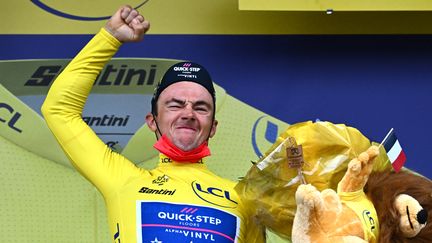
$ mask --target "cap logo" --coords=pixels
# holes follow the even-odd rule
[[[187,73],[194,72],[199,72],[201,68],[197,67],[190,67],[190,65],[188,66],[178,67],[174,67],[173,69],[174,71],[187,72]]]

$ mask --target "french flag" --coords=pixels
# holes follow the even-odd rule
[[[393,129],[394,128],[392,128],[385,138],[382,143],[384,147],[392,166],[396,172],[399,172],[400,170],[403,166],[406,160],[406,157],[404,152],[399,142]]]

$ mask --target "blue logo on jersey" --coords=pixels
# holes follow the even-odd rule
[[[267,120],[264,134],[264,138],[270,143],[272,144],[276,142],[278,133],[278,128],[277,124],[274,123],[268,120]],[[252,145],[255,152],[258,157],[262,157],[262,153],[259,148],[257,141],[257,128],[259,124],[266,121],[266,119],[263,119],[267,116],[260,116],[256,121],[253,126],[252,133]]]
[[[374,218],[372,216],[371,212],[368,210],[364,210],[362,213],[363,219],[366,224],[367,225],[369,226],[371,231],[375,229],[376,226]]]
[[[229,208],[236,208],[238,203],[234,200],[233,200],[231,195],[229,191],[220,189],[221,188],[214,187],[210,187],[204,186],[199,183],[193,180],[192,184],[192,188],[194,192],[199,198],[208,203],[222,207]]]
[[[218,209],[194,205],[144,201],[137,201],[137,216],[138,220],[137,231],[138,242],[174,242],[173,238],[177,242],[192,242],[196,243],[207,242],[219,242],[223,243],[234,242],[238,235],[240,220],[236,216]]]

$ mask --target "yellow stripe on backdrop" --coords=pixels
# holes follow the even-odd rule
[[[399,0],[392,1],[388,0],[360,1],[332,0],[333,5],[325,5],[326,1],[240,0],[240,4],[237,0],[165,0],[161,1],[151,0],[135,0],[125,1],[103,0],[89,1],[79,0],[73,1],[34,0],[30,1],[5,1],[0,9],[0,21],[3,23],[0,28],[0,34],[91,34],[96,33],[106,20],[93,20],[109,16],[117,9],[119,5],[127,3],[134,7],[138,6],[143,15],[151,21],[152,27],[149,34],[428,34],[432,33],[432,28],[430,24],[432,17],[426,10],[432,9],[432,2],[425,0],[413,0],[409,1]],[[239,10],[239,6],[244,9],[260,9],[285,10],[289,7],[299,9],[323,11],[245,11]],[[330,7],[336,12],[330,15],[326,14],[324,10]],[[360,11],[366,8],[373,11]],[[342,10],[351,10],[348,12],[338,12]],[[403,10],[417,10],[415,11],[400,11]]]
[[[432,10],[432,2],[429,0],[412,0],[408,1],[404,0],[268,0],[264,1],[260,0],[239,0],[239,6],[240,10],[261,10],[284,11],[324,11],[331,9],[341,11],[428,11]]]

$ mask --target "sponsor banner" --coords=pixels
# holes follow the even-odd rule
[[[148,0],[133,0],[129,1],[107,0],[84,1],[86,0],[66,1],[44,0],[32,0],[30,1],[6,1],[0,9],[0,17],[2,21],[16,20],[15,25],[4,25],[0,30],[0,34],[92,34],[97,32],[114,12],[122,5],[128,4],[138,9],[152,24],[149,34],[225,34],[256,32],[257,27],[263,32],[271,26],[278,28],[276,25],[265,24],[255,25],[248,25],[256,16],[244,15],[238,11],[238,2],[230,0],[221,0],[217,1],[205,0],[166,0],[162,1]],[[247,31],[244,26],[251,26]]]
[[[178,204],[161,202],[141,201],[137,201],[137,242],[171,242],[174,238],[179,242],[192,242],[196,243],[205,242],[235,242],[239,232],[240,219],[234,215],[215,208],[194,205]]]
[[[342,16],[334,16],[330,19],[324,14],[311,16],[311,13],[291,13],[280,10],[325,11],[330,8],[336,11],[347,10],[351,11],[374,10],[411,10],[426,11],[432,9],[432,2],[428,0],[366,0],[362,1],[352,0],[323,0],[319,1],[311,0],[239,0],[239,2],[231,0],[166,0],[162,1],[150,0],[132,0],[128,1],[108,0],[104,1],[100,0],[88,1],[84,0],[66,1],[44,0],[33,0],[29,1],[4,1],[0,10],[0,21],[7,24],[12,18],[15,24],[3,25],[0,29],[0,34],[94,34],[103,26],[109,16],[113,14],[120,5],[127,4],[137,8],[151,23],[149,34],[307,34],[327,34],[331,33],[340,34],[352,33],[353,26],[364,25],[364,17],[352,18],[348,21]],[[384,17],[375,17],[380,21],[385,23],[375,26],[371,25],[368,32],[381,33],[387,32],[389,27],[394,34],[394,22],[398,22],[401,16],[397,13],[393,13]],[[415,29],[426,29],[422,26],[417,26],[419,22],[427,22],[424,18],[418,19],[412,19],[411,23],[416,23]],[[333,26],[325,28],[321,25],[311,24],[316,22],[323,23]],[[412,29],[402,29],[401,33],[412,32]],[[276,10],[274,11],[238,11],[243,10]]]
[[[122,58],[116,58],[108,62],[96,80],[91,93],[110,93],[115,89],[116,93],[147,94],[152,94],[155,86],[167,68],[180,60],[168,59],[160,59],[130,58],[126,59]],[[66,66],[70,60],[67,59],[47,59],[43,60],[27,60],[5,61],[0,61],[1,84],[16,96],[39,94],[46,94],[50,86],[56,78]]]
[[[345,11],[422,11],[420,10],[427,11],[432,9],[432,2],[427,0],[413,0],[409,1],[403,0],[364,0],[360,1],[356,0],[299,0],[268,0],[264,1],[260,0],[239,0],[239,10],[245,10],[286,11],[324,11],[328,10]]]

